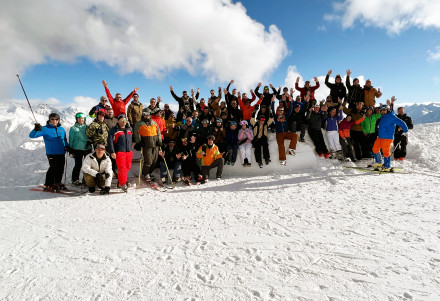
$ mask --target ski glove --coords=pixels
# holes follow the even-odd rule
[[[105,173],[105,177],[107,180],[110,176],[110,174],[109,173]]]
[[[42,131],[42,127],[40,123],[35,123],[35,125],[34,129],[36,132],[41,131]]]
[[[102,174],[101,173],[97,173],[95,177],[95,184],[97,184],[101,183],[104,179]]]
[[[103,187],[105,188],[101,189],[100,193],[101,195],[108,194],[109,194],[110,188],[111,187],[106,186],[108,187]]]

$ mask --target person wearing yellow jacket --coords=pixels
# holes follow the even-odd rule
[[[215,138],[214,135],[209,135],[207,144],[202,145],[197,152],[197,158],[201,159],[201,169],[202,179],[201,183],[203,184],[207,182],[209,174],[209,171],[213,168],[217,167],[216,176],[217,180],[221,179],[222,172],[223,170],[224,160],[218,148],[214,143]]]

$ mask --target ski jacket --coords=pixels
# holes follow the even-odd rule
[[[161,133],[161,139],[163,140],[164,137],[163,134],[164,133],[166,129],[166,125],[164,120],[160,117],[156,115],[152,115],[154,116],[151,116],[151,120],[153,120],[159,127],[159,129]]]
[[[128,107],[127,110],[127,117],[128,121],[130,124],[130,126],[134,126],[139,120],[141,120],[143,108],[143,105],[138,101],[132,101]]]
[[[159,154],[158,159],[159,162],[164,162],[164,159],[170,169],[174,168],[175,163],[179,161],[182,161],[182,159],[177,159],[176,155],[182,152],[179,147],[175,146],[174,146],[172,150],[168,147],[167,147],[162,150],[166,153],[165,154],[163,159]]]
[[[381,114],[373,114],[370,116],[365,118],[365,120],[361,123],[362,129],[364,134],[370,134],[375,133],[376,125],[377,120],[381,117]]]
[[[166,128],[166,130],[164,134],[163,133],[164,137],[165,137],[169,139],[176,139],[179,133],[178,128],[180,124],[181,123],[177,123],[175,119],[168,118],[165,122]]]
[[[259,99],[262,94],[263,96],[262,105],[264,105],[269,108],[272,102],[272,98],[274,94],[276,95],[278,94],[274,87],[273,89],[272,87],[273,93],[273,94],[263,92],[263,94],[259,93],[259,86],[257,86],[254,91],[255,94]]]
[[[99,122],[96,118],[89,126],[86,131],[86,133],[87,137],[91,140],[94,146],[101,143],[102,144],[107,145],[108,132],[109,130],[107,126],[104,122]]]
[[[320,83],[318,82],[316,82],[316,85],[312,87],[311,85],[309,88],[305,87],[300,88],[297,82],[295,84],[295,89],[300,92],[300,96],[302,101],[306,100],[304,99],[308,91],[309,92],[310,90],[310,99],[315,99],[314,94],[315,90],[319,88],[320,87]]]
[[[229,144],[234,145],[238,144],[238,129],[233,130],[229,128],[227,131],[226,136],[226,142]]]
[[[397,117],[394,113],[395,112],[390,111],[390,112],[384,115],[382,115],[380,120],[379,127],[378,137],[382,139],[394,139],[394,135],[396,126],[400,127],[402,128],[403,132],[407,132],[408,128],[405,122]]]
[[[244,129],[246,130],[241,129],[239,130],[238,137],[239,142],[243,141],[246,137],[248,139],[242,144],[251,144],[254,136],[252,130],[248,128]]]
[[[257,122],[254,116],[253,116],[250,121],[250,122],[253,127],[253,135],[256,140],[260,134],[260,132],[262,132],[261,137],[268,137],[268,125],[272,123],[273,122],[273,118],[270,117],[270,118],[266,120],[262,127],[261,128],[260,123],[258,120]]]
[[[248,106],[244,103],[243,102],[241,98],[238,98],[238,102],[240,107],[242,111],[242,116],[243,120],[250,120],[252,116],[252,113],[256,105],[259,105],[262,101],[262,99],[259,99],[255,105],[252,105]],[[253,97],[252,96],[251,102],[255,100],[256,97],[254,93],[252,93]]]
[[[324,116],[324,113],[321,111],[317,112],[313,111],[308,111],[308,112],[306,116],[306,120],[308,124],[308,129],[313,130],[320,130],[322,125],[322,121]]]
[[[201,159],[201,166],[209,166],[217,159],[222,158],[222,156],[218,148],[214,143],[210,149],[207,144],[202,145],[197,152],[197,158]],[[206,153],[203,157],[201,153],[202,149]]]
[[[70,128],[69,133],[69,144],[72,149],[79,150],[83,150],[90,149],[90,145],[87,149],[86,146],[88,138],[86,134],[87,126],[85,123],[81,125],[78,123],[74,123],[76,124]]]
[[[405,122],[408,128],[409,129],[413,129],[413,122],[411,117],[406,114],[401,115],[400,114],[396,115],[396,116]],[[396,128],[396,133],[398,132],[398,128]]]
[[[118,119],[115,117],[109,118],[106,116],[104,120],[104,122],[107,126],[109,130],[111,129],[118,124]]]
[[[355,121],[353,120],[352,119],[349,123],[345,117],[339,124],[339,134],[341,138],[349,138],[350,136],[350,131],[353,126],[358,124],[362,122],[365,119],[363,118],[359,119]]]
[[[93,153],[86,156],[83,162],[82,167],[83,172],[90,175],[94,177],[99,173],[103,173],[103,174],[107,173],[111,175],[113,174],[112,167],[112,165],[110,157],[106,152],[101,159],[100,164],[98,161],[96,154],[96,152]],[[112,176],[111,176],[105,179],[105,184],[106,188],[111,186]]]
[[[226,130],[223,126],[220,128],[216,126],[213,129],[212,134],[213,134],[215,138],[214,143],[216,144],[220,144],[225,142],[226,136]]]
[[[348,92],[346,100],[349,104],[349,108],[351,108],[355,107],[356,103],[360,101],[364,102],[364,91],[362,87],[358,84],[359,85],[352,85],[350,82],[350,78],[347,74],[346,81],[346,86],[348,90]]]
[[[337,103],[338,102],[338,98],[344,99],[346,96],[347,92],[346,88],[343,84],[342,81],[339,83],[330,83],[329,80],[329,76],[327,73],[325,80],[325,84],[330,90],[330,94],[332,97],[332,101],[333,103]]]
[[[185,104],[188,104],[191,112],[194,111],[194,98],[190,97],[189,97],[186,99],[182,97],[178,97],[174,92],[175,91],[171,90],[171,94],[176,101],[178,102],[179,106],[179,112],[181,108],[184,108]],[[199,97],[199,95],[198,91],[195,95],[195,99],[196,101]]]
[[[30,138],[34,138],[43,137],[45,143],[46,155],[56,155],[60,154],[65,155],[65,147],[69,145],[66,137],[66,133],[63,127],[60,126],[56,127],[49,123],[47,125],[42,127],[42,130],[37,132],[34,130],[31,131],[29,135]]]
[[[197,133],[199,138],[203,138],[207,139],[208,135],[211,135],[212,133],[212,126],[208,125],[209,126],[205,127],[202,125],[197,129]]]
[[[107,86],[105,86],[105,91],[109,101],[114,111],[114,116],[118,116],[121,114],[126,114],[126,106],[133,96],[134,92],[135,94],[137,92],[133,91],[124,99],[122,100],[114,100]]]
[[[242,111],[238,106],[234,108],[231,105],[228,109],[228,119],[231,121],[236,121],[238,124],[242,119],[243,121],[243,113]]]
[[[381,94],[373,87],[367,87],[365,86],[363,90],[364,90],[364,103],[365,107],[374,107],[375,105],[375,98],[377,98],[381,97]]]
[[[161,133],[159,127],[155,121],[142,119],[136,123],[135,128],[133,133],[136,143],[142,142],[142,146],[145,148],[153,148],[157,146],[162,144]]]
[[[89,110],[89,115],[91,118],[95,118],[95,116],[96,112],[100,110],[105,110],[106,112],[109,108],[110,110],[110,106],[106,105],[102,105],[100,102],[99,104],[91,108],[90,112]]]
[[[342,115],[343,111],[341,110],[339,110],[339,114],[337,114],[332,118],[326,114],[325,116],[328,116],[324,119],[326,122],[326,131],[338,131],[338,125],[339,121],[341,121],[343,116]]]
[[[229,90],[231,83],[229,83],[226,88],[227,92],[225,95],[225,100],[228,107],[229,107],[231,102],[234,100],[238,101],[238,97],[234,95],[232,95],[229,91]]]
[[[107,147],[109,153],[128,152],[133,151],[132,144],[133,141],[132,136],[132,129],[128,124],[123,128],[119,127],[119,124],[111,129],[108,136]]]
[[[293,105],[291,103],[286,114],[280,116],[275,114],[274,119],[276,131],[277,134],[280,133],[288,132],[288,120],[291,114],[293,109]],[[274,106],[274,102],[271,102],[271,106],[272,112],[276,113]]]
[[[179,136],[179,139],[186,138],[190,139],[192,132],[193,134],[196,130],[196,128],[192,125],[182,124],[180,127],[178,138]]]

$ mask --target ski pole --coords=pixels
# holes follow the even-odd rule
[[[139,170],[138,185],[138,189],[140,189],[141,172],[142,163],[143,153],[143,147],[141,147],[141,154],[140,161]]]
[[[163,157],[164,162],[167,170],[168,175],[168,179],[169,178],[172,185],[174,185],[174,184],[171,177],[170,172],[167,165],[165,158]],[[162,153],[162,151],[161,146],[160,148],[159,148]]]
[[[18,74],[15,76],[17,76],[23,91],[26,98],[31,111],[36,123],[38,123],[36,119],[30,103],[24,88],[22,84],[21,80]]]

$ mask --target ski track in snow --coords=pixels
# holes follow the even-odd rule
[[[440,300],[440,228],[439,209],[440,160],[436,153],[440,146],[439,124],[427,124],[411,130],[407,161],[392,163],[414,172],[410,174],[380,174],[342,168],[339,163],[318,158],[316,168],[257,175],[225,177],[222,181],[210,181],[206,185],[186,187],[179,185],[165,192],[154,191],[143,183],[141,189],[131,189],[128,194],[118,193],[103,197],[98,194],[69,197],[41,192],[30,192],[27,188],[42,181],[47,165],[41,145],[4,153],[0,157],[2,161],[1,171],[9,176],[0,189],[0,300],[274,300]],[[21,186],[10,186],[20,179],[24,179]],[[24,162],[17,170],[18,162]]]

